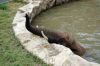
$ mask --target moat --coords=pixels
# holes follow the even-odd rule
[[[82,45],[86,48],[87,52],[86,52],[85,56],[83,56],[84,58],[90,61],[91,61],[95,62],[100,63],[100,0],[81,0],[76,2],[75,2],[54,7],[46,11],[41,13],[40,15],[35,18],[33,22],[33,26],[40,25],[38,26],[42,26],[46,28],[56,30],[65,32],[69,32],[73,34],[74,38],[76,38],[76,40],[82,43]]]

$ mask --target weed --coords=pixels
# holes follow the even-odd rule
[[[25,1],[21,0],[11,0],[14,2],[18,2],[23,3]]]
[[[7,10],[8,8],[8,7],[7,3],[4,3],[0,4],[0,9],[3,10]]]

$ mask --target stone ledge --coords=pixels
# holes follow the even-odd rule
[[[35,17],[37,15],[42,11],[52,7],[55,5],[57,5],[61,4],[65,2],[67,2],[70,0],[24,0],[30,4],[28,4],[20,8],[19,9],[16,14],[13,21],[12,26],[13,24],[13,29],[15,33],[15,35],[19,40],[23,46],[24,46],[26,50],[34,54],[45,61],[46,63],[51,64],[54,66],[100,66],[100,64],[95,63],[91,62],[89,62],[79,56],[76,55],[72,53],[72,51],[68,48],[65,47],[61,45],[55,44],[49,44],[46,39],[40,37],[32,34],[28,31],[26,30],[25,25],[25,15],[26,13],[30,13],[31,19]]]

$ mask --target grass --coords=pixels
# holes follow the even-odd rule
[[[24,3],[24,0],[11,0],[14,2],[19,2]]]
[[[20,42],[15,38],[12,28],[12,22],[14,15],[15,15],[18,8],[24,5],[24,4],[17,2],[11,2],[7,4],[8,8],[7,11],[5,8],[4,10],[0,9],[0,66],[50,66],[48,65],[42,61],[42,60],[28,52],[22,47],[24,46],[21,46]]]
[[[0,9],[5,10],[7,10],[8,6],[7,7],[7,3],[4,3],[0,4]]]

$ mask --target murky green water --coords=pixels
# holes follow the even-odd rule
[[[100,0],[80,0],[82,1],[74,2],[69,4],[65,4],[61,6],[58,6],[48,10],[49,11],[44,12],[34,20],[33,24],[35,25],[44,26],[47,28],[56,30],[61,31],[71,32],[77,40],[81,42],[83,46],[87,49],[87,53],[86,54],[84,57],[86,59],[90,61],[92,61],[100,63]]]

